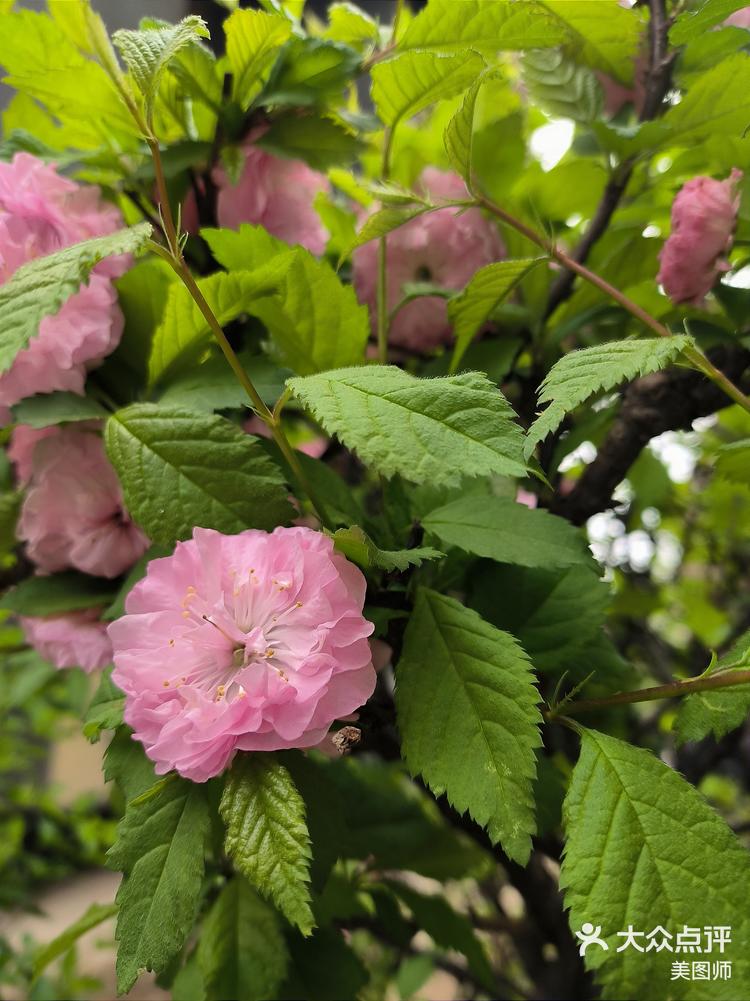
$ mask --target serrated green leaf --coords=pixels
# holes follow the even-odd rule
[[[376,64],[371,71],[372,81],[372,98],[381,120],[392,129],[400,120],[410,118],[434,103],[458,95],[472,83],[485,67],[485,62],[478,53],[467,49],[452,55],[422,51],[404,52],[392,59]]]
[[[9,369],[17,355],[38,332],[40,323],[44,317],[56,313],[67,299],[76,292],[98,262],[109,256],[137,252],[145,246],[153,228],[146,222],[136,226],[75,244],[49,255],[32,260],[18,268],[9,280],[0,287],[0,373]]]
[[[501,393],[482,375],[476,372],[435,379],[418,379],[393,366],[351,368],[289,380],[288,387],[311,411],[329,433],[337,435],[342,442],[382,475],[389,477],[399,473],[413,483],[431,482],[448,485],[458,483],[463,476],[484,476],[493,472],[513,476],[524,475],[521,430],[513,421],[513,411]]]
[[[14,421],[37,429],[66,422],[75,422],[100,419],[107,416],[107,411],[93,399],[70,392],[61,391],[28,397],[17,404],[12,409]]]
[[[363,146],[356,133],[340,122],[324,115],[300,115],[295,113],[276,117],[271,123],[268,129],[257,141],[257,145],[281,157],[303,160],[314,169],[323,171],[332,166],[351,162]]]
[[[232,77],[232,97],[245,109],[249,106],[280,48],[290,38],[292,25],[288,19],[261,11],[240,9],[233,12],[224,23],[227,56]]]
[[[175,25],[162,25],[135,30],[121,29],[113,34],[112,39],[122,56],[138,88],[143,96],[148,117],[151,112],[162,74],[166,68],[179,53],[199,39],[210,37],[204,19],[196,15],[190,15]]]
[[[264,104],[304,107],[321,105],[341,94],[359,68],[361,57],[359,51],[344,44],[323,39],[292,37],[285,47],[272,72],[261,99]]]
[[[6,609],[20,615],[41,616],[53,615],[78,610],[108,605],[111,601],[116,589],[112,582],[73,571],[65,571],[51,575],[30,577],[15,586],[0,599],[0,609]]]
[[[279,524],[287,523],[293,513],[281,471],[264,453],[260,445],[251,436],[221,417],[151,404],[134,404],[110,416],[105,429],[105,446],[122,485],[128,511],[154,542],[168,546],[180,539],[189,538],[196,525],[231,534],[253,527],[269,530]]]
[[[81,936],[114,916],[118,909],[116,904],[105,904],[93,903],[80,918],[37,952],[33,964],[33,975],[36,979],[50,963],[67,952]]]
[[[669,38],[672,45],[679,46],[703,35],[710,29],[724,21],[730,14],[747,6],[745,0],[706,0],[697,9],[684,11],[677,16],[669,31]]]
[[[494,310],[502,303],[529,271],[544,259],[538,258],[496,262],[479,269],[474,275],[464,290],[448,302],[448,317],[454,329],[456,340],[450,371],[455,371],[471,341],[488,320]]]
[[[254,271],[276,257],[289,251],[290,246],[272,235],[262,226],[243,223],[236,229],[218,228],[203,228],[200,232],[201,237],[206,240],[214,258],[226,271]]]
[[[429,513],[422,521],[425,530],[435,535],[446,545],[458,547],[465,551],[501,562],[530,567],[556,567],[563,568],[579,564],[590,565],[592,561],[583,535],[568,522],[543,510],[533,510],[510,499],[476,494],[467,494]]]
[[[744,723],[750,713],[750,685],[740,685],[724,690],[697,692],[682,700],[674,724],[678,744],[690,741],[696,741],[712,735],[718,740]],[[750,664],[750,631],[743,634],[733,645],[730,651],[716,662],[711,673],[725,670],[747,668]]]
[[[374,568],[389,571],[404,571],[411,566],[419,566],[426,560],[442,558],[445,554],[430,547],[425,547],[395,551],[387,551],[379,549],[368,535],[358,525],[337,530],[333,536],[334,544],[337,550],[364,569]]]
[[[344,0],[344,2],[333,3],[328,10],[329,25],[324,34],[325,38],[357,47],[361,47],[364,43],[377,42],[379,35],[379,29],[377,23],[365,12],[353,4]]]
[[[149,382],[153,385],[189,368],[210,342],[211,330],[210,326],[188,290],[181,282],[169,285],[168,295],[162,318],[154,333],[149,360]],[[249,312],[252,304],[280,287],[284,269],[292,262],[292,252],[277,254],[267,263],[251,270],[235,271],[231,273],[220,272],[198,281],[198,286],[220,324],[224,326],[243,313]]]
[[[304,801],[297,790],[288,771],[270,754],[239,754],[226,776],[220,811],[226,825],[225,849],[239,871],[280,909],[286,918],[306,936],[313,930],[314,920],[310,906],[309,873],[311,853],[309,833],[306,826]]]
[[[129,727],[121,725],[117,729],[104,754],[103,774],[106,782],[115,781],[127,802],[134,800],[156,785],[158,778],[155,774],[153,763],[146,757],[142,744],[133,740],[133,734]]]
[[[538,699],[528,658],[513,637],[486,623],[479,615],[451,598],[421,588],[406,632],[403,652],[396,671],[396,705],[404,758],[413,774],[421,774],[435,795],[446,793],[453,806],[487,828],[492,842],[500,842],[509,856],[522,863],[528,859],[534,827],[532,784],[536,771],[535,748],[540,745]]]
[[[448,52],[467,47],[493,54],[501,50],[520,50],[560,45],[569,39],[569,33],[564,24],[535,2],[516,3],[512,0],[494,0],[490,3],[480,0],[463,0],[459,5],[452,0],[430,0],[429,4],[411,21],[399,42],[399,50],[421,49]]]
[[[596,971],[605,997],[647,997],[654,1000],[709,1001],[742,997],[750,991],[750,960],[746,946],[750,933],[745,891],[750,879],[750,856],[731,831],[691,785],[651,753],[595,731],[582,730],[582,749],[564,805],[567,844],[561,877],[572,930],[580,930],[585,921],[600,927],[608,951],[593,946],[586,951],[584,963]],[[720,958],[733,962],[731,981],[671,980],[671,963],[680,956],[666,949],[649,952],[648,958],[632,946],[617,952],[624,940],[616,934],[630,926],[645,933],[660,926],[674,936],[685,927],[730,926],[732,941]]]
[[[195,411],[211,411],[246,408],[248,404],[247,394],[222,354],[192,367],[189,371],[170,382],[160,397],[160,403],[165,406],[174,406]],[[257,391],[265,403],[272,408],[283,392],[286,379],[292,375],[291,370],[274,364],[267,356],[248,352],[239,352],[237,356],[240,363],[250,376]]]
[[[525,53],[522,60],[522,77],[530,98],[550,115],[569,118],[577,122],[588,123],[596,119],[601,111],[603,96],[602,88],[593,71],[587,67],[579,65],[569,58],[562,49],[539,49]]]
[[[111,668],[102,672],[97,689],[85,714],[83,721],[83,734],[92,743],[98,742],[104,730],[116,730],[123,722],[123,712],[125,700],[124,693],[111,681]]]
[[[368,216],[362,226],[340,256],[339,265],[352,254],[356,248],[383,236],[416,218],[428,212],[433,211],[435,207],[425,203],[406,207],[389,205]]]
[[[115,899],[119,907],[116,937],[118,941],[117,969],[118,993],[128,993],[142,968],[161,972],[181,949],[195,921],[199,909],[204,870],[204,856],[210,835],[210,811],[204,787],[184,780],[175,779],[161,786],[155,795],[130,804],[118,829],[117,841],[107,854],[107,866],[123,871],[124,877]]]
[[[477,101],[482,87],[491,80],[502,78],[497,69],[493,68],[479,76],[464,96],[461,104],[447,125],[444,134],[444,144],[448,157],[456,171],[471,185],[473,170],[473,154],[474,120]]]
[[[593,4],[588,0],[533,0],[541,9],[563,27],[566,37],[564,47],[576,60],[586,65],[603,71],[617,80],[626,83],[632,81],[634,64],[640,44],[642,25],[639,18],[633,12],[618,5],[606,3],[606,10],[602,10],[602,4]]]
[[[264,1001],[275,996],[286,974],[289,960],[287,948],[277,915],[271,907],[262,900],[240,875],[231,879],[223,888],[204,921],[198,946],[197,956],[209,998],[240,998],[244,1001]]]
[[[669,337],[610,342],[567,354],[548,371],[539,393],[539,403],[550,403],[529,429],[526,448],[527,455],[531,453],[535,445],[558,427],[566,414],[583,403],[594,394],[612,389],[623,382],[664,368],[676,361],[684,350],[693,344],[692,337],[677,335]]]

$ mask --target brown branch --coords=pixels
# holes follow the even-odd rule
[[[650,15],[649,28],[650,54],[645,97],[639,116],[641,122],[653,119],[661,113],[666,95],[670,86],[674,54],[668,51],[668,32],[670,21],[666,13],[665,0],[649,0]],[[570,256],[580,264],[586,261],[593,247],[606,230],[627,188],[636,163],[636,157],[623,161],[607,183],[598,207],[579,243]],[[575,275],[571,270],[564,270],[551,287],[545,315],[549,316],[572,294]]]
[[[576,524],[583,524],[589,517],[612,506],[612,494],[650,439],[668,430],[688,430],[696,418],[706,416],[728,405],[730,401],[714,383],[707,382],[699,373],[685,369],[673,368],[643,377],[630,384],[625,391],[619,413],[597,456],[567,495],[557,494],[552,503],[550,510]],[[750,365],[750,350],[732,346],[709,352],[713,362],[736,383]]]

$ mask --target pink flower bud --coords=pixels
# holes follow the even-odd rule
[[[726,272],[730,266],[726,256],[731,247],[740,200],[737,189],[743,173],[734,167],[729,177],[723,181],[703,176],[693,178],[684,185],[673,202],[671,217],[672,230],[660,253],[660,269],[657,279],[672,302],[701,305],[721,273]]]

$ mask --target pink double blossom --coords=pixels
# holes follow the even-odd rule
[[[496,227],[476,208],[467,210],[451,207],[421,215],[388,234],[387,243],[387,308],[390,313],[402,299],[404,286],[409,283],[428,282],[454,290],[462,289],[478,269],[503,257],[505,251]],[[399,310],[390,326],[389,343],[424,353],[450,341],[453,330],[448,320],[446,299],[436,296],[418,298]],[[373,240],[356,249],[353,258],[353,281],[359,300],[369,306],[373,331],[377,324],[377,306],[378,240]],[[457,175],[430,167],[422,171],[419,186],[426,195],[437,201],[468,199],[468,193],[462,180]]]
[[[17,531],[20,539],[26,543],[27,553],[41,571],[49,573],[71,568],[87,573],[108,578],[116,577],[130,568],[148,548],[148,539],[131,520],[125,510],[119,481],[106,455],[100,435],[89,428],[69,426],[50,428],[38,432],[20,426],[14,431],[9,455],[16,463],[19,480],[27,489],[22,505]]]
[[[671,213],[671,233],[660,253],[660,269],[657,279],[672,302],[700,305],[721,274],[729,270],[730,266],[726,256],[731,248],[740,200],[738,186],[743,174],[735,167],[727,179],[720,181],[704,176],[693,178],[681,188],[674,200]]]
[[[254,751],[312,747],[323,741],[333,721],[346,716],[369,699],[376,681],[367,639],[374,627],[362,615],[366,583],[360,571],[334,550],[331,538],[307,528],[297,527],[264,532],[252,529],[231,537],[196,527],[191,540],[178,544],[172,556],[150,562],[146,577],[133,588],[126,601],[126,615],[111,624],[108,631],[114,647],[114,681],[126,694],[125,719],[161,774],[172,769],[200,783],[224,770],[237,750]]]
[[[9,370],[0,375],[0,419],[8,420],[10,406],[29,395],[60,390],[82,393],[87,370],[97,364],[116,347],[122,334],[123,319],[111,281],[128,267],[128,257],[108,258],[97,266],[86,284],[65,302],[57,313],[42,319],[38,332],[17,356]],[[0,164],[0,284],[5,283],[22,264],[88,238],[111,233],[124,225],[116,208],[101,201],[98,187],[80,185],[58,174],[53,167],[26,153],[17,153],[11,162]]]
[[[28,643],[46,660],[59,669],[79,667],[89,673],[107,665],[112,660],[112,647],[107,632],[107,624],[99,621],[100,609],[89,609],[54,616],[40,617],[20,617],[20,623]]]

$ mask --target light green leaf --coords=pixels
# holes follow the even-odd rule
[[[243,223],[236,229],[218,228],[202,228],[199,234],[208,244],[212,254],[221,267],[228,271],[240,271],[251,272],[260,268],[271,260],[291,250],[289,245],[272,235],[262,226]]]
[[[339,98],[343,89],[350,83],[361,62],[361,56],[357,50],[343,44],[317,38],[292,37],[285,47],[272,72],[261,99],[264,104],[303,107],[320,105],[335,97]]]
[[[220,811],[226,825],[225,849],[239,871],[277,907],[305,935],[310,934],[315,923],[310,906],[309,874],[311,853],[310,840],[306,822],[304,801],[297,790],[289,773],[271,754],[239,754],[226,776]]]
[[[106,669],[101,675],[98,687],[84,716],[83,734],[91,743],[97,743],[103,730],[114,730],[123,723],[123,713],[125,698],[124,694],[111,680],[111,669]]]
[[[602,89],[593,71],[587,67],[579,65],[567,56],[562,49],[538,49],[525,53],[522,60],[522,77],[531,101],[537,104],[550,115],[569,118],[577,122],[588,123],[596,119],[600,113],[603,99]]]
[[[225,20],[226,48],[230,71],[232,75],[232,96],[245,110],[257,93],[258,87],[281,47],[290,38],[292,26],[289,20],[284,17],[253,10],[240,9],[235,11]]]
[[[209,38],[208,29],[203,19],[195,14],[182,19],[177,25],[162,25],[134,30],[120,29],[113,34],[112,39],[122,56],[137,86],[144,98],[147,116],[150,116],[163,72],[173,59],[184,49],[190,46],[199,38]]]
[[[448,302],[448,317],[454,328],[456,343],[451,364],[451,371],[455,371],[471,341],[487,321],[494,310],[503,302],[525,275],[544,258],[501,261],[490,264],[476,272],[464,290]]]
[[[340,42],[357,47],[367,43],[377,42],[379,35],[378,25],[368,14],[353,4],[345,1],[334,3],[328,8],[329,25],[323,36],[330,40]]]
[[[387,126],[394,127],[400,120],[410,118],[434,103],[458,95],[472,83],[486,66],[480,54],[467,49],[454,55],[445,55],[423,51],[404,52],[392,59],[376,64],[372,70],[372,98],[381,119]]]
[[[336,530],[333,536],[336,549],[352,561],[364,569],[377,569],[403,572],[411,566],[419,566],[426,560],[442,558],[445,554],[430,547],[425,547],[395,551],[387,551],[379,549],[368,535],[358,526]]]
[[[396,704],[404,757],[411,773],[422,775],[436,797],[444,793],[459,812],[467,812],[480,824],[487,827],[492,842],[499,842],[510,857],[524,864],[529,856],[534,823],[532,785],[536,770],[535,748],[540,745],[538,699],[528,658],[510,634],[499,631],[453,599],[422,588],[418,593],[414,611],[407,627],[403,652],[396,671]]]
[[[718,475],[736,483],[750,484],[750,439],[744,439],[720,446],[717,453],[715,469]]]
[[[151,233],[151,224],[142,223],[134,227],[78,243],[41,258],[37,258],[19,267],[8,281],[0,287],[0,372],[6,371],[12,364],[16,356],[38,332],[40,323],[45,316],[55,314],[69,297],[74,294],[87,279],[95,265],[107,257],[127,253],[135,253],[144,247]]]
[[[534,0],[535,4],[562,26],[567,37],[564,46],[577,61],[604,72],[623,83],[632,81],[635,60],[640,44],[642,23],[633,11],[608,2],[596,4],[586,0]]]
[[[281,471],[266,455],[257,441],[223,418],[176,408],[166,408],[151,404],[134,404],[112,415],[105,427],[106,449],[120,479],[128,511],[154,542],[169,546],[177,540],[190,537],[196,525],[231,534],[253,527],[267,530],[287,522],[293,513]]]
[[[429,513],[422,521],[425,530],[435,535],[445,544],[459,547],[465,551],[504,563],[512,563],[530,567],[564,567],[592,563],[583,534],[566,521],[543,510],[533,510],[508,498],[500,498],[476,493],[465,495]]]
[[[408,206],[387,206],[368,216],[362,226],[340,256],[339,265],[350,256],[356,248],[383,236],[416,218],[428,212],[433,211],[435,207],[425,203],[419,203]]]
[[[40,394],[26,398],[12,408],[14,421],[38,429],[66,422],[74,422],[100,419],[107,416],[107,411],[93,399],[70,392],[61,391],[45,394]]]
[[[539,403],[550,403],[529,429],[526,450],[529,455],[536,444],[558,427],[566,414],[579,406],[594,394],[612,389],[623,382],[665,368],[677,360],[682,352],[693,343],[692,337],[678,335],[670,337],[610,342],[567,354],[557,362],[547,374],[539,392]]]
[[[38,951],[34,959],[33,970],[33,975],[35,979],[56,959],[64,954],[86,933],[114,916],[118,909],[116,904],[105,904],[93,903],[80,918]]]
[[[468,47],[494,55],[499,50],[521,50],[559,45],[570,39],[569,31],[564,24],[535,2],[518,3],[513,0],[463,0],[459,5],[453,0],[430,0],[430,3],[411,21],[399,43],[399,50],[417,49],[449,52]]]
[[[399,473],[411,482],[455,485],[465,476],[484,476],[494,472],[512,476],[524,475],[521,429],[513,422],[514,413],[502,394],[481,373],[466,373],[456,376],[421,380],[393,366],[351,368],[288,380],[288,386],[330,434],[335,434],[367,464],[386,477]]]
[[[724,21],[729,15],[747,5],[745,0],[706,0],[697,9],[684,11],[678,15],[669,31],[669,38],[672,45],[679,46],[703,35],[710,29]]]
[[[149,361],[149,381],[153,385],[191,366],[210,340],[211,328],[186,287],[180,282],[169,286],[168,296],[162,319],[154,334]],[[251,304],[261,297],[269,295],[280,286],[284,269],[292,262],[291,253],[277,255],[266,264],[250,270],[237,271],[230,273],[220,272],[197,281],[199,288],[222,327],[250,309]]]
[[[73,571],[66,571],[46,576],[30,576],[4,594],[0,602],[0,609],[7,609],[19,615],[44,616],[106,605],[111,602],[116,586],[112,582]]]
[[[479,76],[466,93],[460,106],[456,111],[446,127],[444,134],[444,143],[447,154],[455,170],[471,185],[473,170],[473,154],[474,122],[476,106],[482,87],[490,81],[500,79],[502,75],[493,67]]]
[[[750,993],[750,959],[745,945],[750,937],[746,890],[750,876],[750,856],[719,816],[709,807],[697,790],[651,753],[595,731],[583,730],[581,752],[564,805],[567,846],[561,877],[572,930],[580,930],[585,921],[600,927],[609,951],[590,946],[585,955],[586,966],[595,969],[605,997],[692,1001],[738,998]],[[702,929],[706,926],[730,926],[732,943],[712,957],[732,961],[732,980],[711,982],[671,980],[671,963],[681,957],[666,949],[649,952],[647,958],[633,946],[617,952],[624,940],[616,934],[630,926],[645,933],[660,926],[674,936],[686,926]],[[645,949],[645,937],[638,942]]]
[[[341,122],[322,115],[300,115],[295,113],[277,117],[271,123],[267,131],[259,138],[257,145],[279,156],[303,160],[316,170],[325,170],[332,166],[352,162],[363,145],[355,132],[344,126]]]
[[[119,826],[117,839],[107,856],[107,866],[125,873],[116,898],[119,909],[116,937],[119,943],[117,959],[118,993],[128,993],[142,968],[161,972],[182,947],[198,915],[204,870],[204,857],[210,833],[210,814],[204,786],[174,778],[159,787],[155,794],[130,803]]]
[[[197,956],[209,998],[240,998],[244,1001],[263,1001],[276,996],[287,971],[289,959],[286,943],[275,911],[261,899],[242,876],[236,876],[225,885],[205,919],[198,944]]]
[[[750,685],[745,684],[729,689],[693,693],[681,701],[674,724],[678,743],[700,740],[711,735],[718,740],[744,723],[750,713]],[[750,631],[746,631],[733,645],[730,651],[718,660],[714,666],[712,672],[747,668],[750,664]]]

